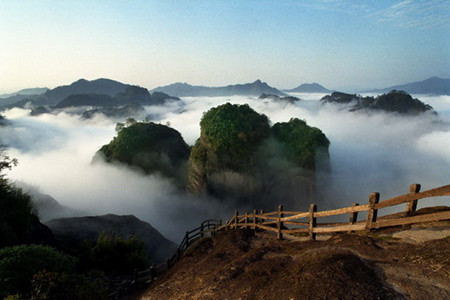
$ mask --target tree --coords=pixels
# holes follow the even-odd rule
[[[117,274],[121,275],[128,274],[132,274],[135,269],[145,269],[149,265],[144,248],[144,242],[135,237],[131,237],[127,239],[122,238],[120,235],[101,233],[98,238],[96,243],[90,250],[90,258],[93,267],[108,274]]]
[[[75,259],[50,247],[39,245],[19,245],[21,246],[7,247],[0,249],[0,298],[17,293],[24,295],[29,293],[31,289],[31,283],[33,276],[44,269],[50,272],[68,273],[73,271],[75,263]]]
[[[31,202],[31,197],[20,189],[10,184],[4,174],[1,174],[3,170],[11,168],[17,164],[17,160],[8,156],[5,151],[5,147],[1,147],[0,151],[0,247],[11,246],[28,242],[33,228],[39,221]]]

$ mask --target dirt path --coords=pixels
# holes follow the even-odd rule
[[[413,229],[411,233],[390,232],[365,236],[353,234],[334,235],[323,241],[312,241],[304,237],[287,237],[283,240],[277,240],[274,234],[247,230],[235,230],[226,232],[211,238],[205,238],[187,252],[179,263],[150,286],[140,299],[387,299],[450,299],[450,238],[435,239],[447,234],[449,229],[441,228]],[[427,237],[428,241],[408,243],[404,240],[414,241],[413,236]]]

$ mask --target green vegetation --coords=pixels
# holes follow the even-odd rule
[[[131,237],[127,239],[122,238],[120,235],[114,235],[102,233],[94,246],[89,249],[89,257],[92,268],[103,271],[107,274],[121,275],[128,274],[132,274],[135,269],[141,270],[147,268],[149,264],[144,248],[144,242],[135,237]]]
[[[33,209],[30,196],[22,192],[22,190],[11,185],[1,172],[6,169],[10,169],[17,164],[17,160],[11,158],[5,154],[5,149],[0,147],[0,247],[11,246],[26,243],[29,241],[33,229],[39,221],[39,220]]]
[[[31,299],[61,299],[74,300],[109,299],[107,292],[105,279],[101,273],[90,273],[86,275],[71,273],[70,274],[66,273],[50,272],[46,270],[43,270],[34,275],[32,282]]]
[[[278,199],[286,199],[298,193],[304,187],[311,191],[310,185],[315,181],[314,172],[319,169],[323,171],[328,170],[329,158],[328,151],[329,141],[320,129],[308,126],[306,122],[295,118],[285,123],[277,123],[271,128],[267,117],[256,112],[247,105],[235,105],[228,103],[211,109],[204,114],[200,123],[201,129],[201,135],[192,149],[189,161],[188,188],[193,193],[198,195],[206,192],[222,199],[230,198],[243,202],[250,202],[254,205],[269,205]]]
[[[270,134],[270,125],[267,117],[256,112],[247,105],[234,105],[227,103],[213,108],[204,114],[200,123],[201,129],[201,140],[208,145],[208,151],[212,152],[217,156],[218,164],[221,168],[239,171],[244,171],[254,164],[253,157],[256,150],[261,144]],[[203,143],[197,143],[193,150],[193,157],[204,155],[205,149],[197,149],[202,147]]]
[[[187,160],[189,155],[190,148],[184,141],[179,132],[167,126],[150,122],[137,122],[131,118],[124,124],[120,123],[115,127],[119,134],[108,144],[104,146],[98,151],[103,154],[107,162],[119,162],[142,169],[145,173],[152,173],[159,172],[168,177],[174,177],[180,179],[180,169]]]
[[[35,274],[45,269],[50,272],[67,273],[72,272],[76,261],[71,257],[57,251],[50,247],[39,245],[19,245],[21,246],[7,247],[0,249],[0,297],[5,297],[9,295],[19,294],[24,295],[29,293],[31,289],[31,282]]]
[[[284,146],[284,152],[288,159],[296,164],[296,165],[309,170],[316,170],[316,155],[318,151],[324,151],[328,152],[329,141],[320,129],[308,126],[305,121],[295,118],[291,118],[289,122],[277,123],[272,127],[273,136]]]

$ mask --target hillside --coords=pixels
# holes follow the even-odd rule
[[[260,80],[256,80],[255,82],[251,83],[230,85],[226,86],[218,87],[194,86],[184,83],[175,83],[170,85],[157,87],[151,91],[154,92],[163,92],[167,94],[179,97],[208,96],[208,97],[227,96],[241,95],[248,96],[258,96],[264,93],[267,94],[271,94],[281,96],[286,96],[286,94],[270,86],[266,83]]]
[[[59,242],[67,249],[72,251],[76,251],[83,247],[88,242],[94,245],[100,233],[106,233],[117,234],[121,236],[125,239],[134,236],[144,241],[146,251],[151,260],[155,262],[161,262],[166,259],[169,253],[173,253],[177,246],[171,241],[167,239],[153,227],[150,224],[140,220],[134,216],[130,215],[122,216],[107,214],[109,215],[97,216],[74,217],[66,218],[54,219],[45,223],[51,230]]]
[[[409,243],[384,235],[372,235],[342,234],[333,236],[327,240],[315,241],[295,237],[278,241],[272,233],[247,230],[231,230],[201,240],[191,248],[175,266],[155,281],[138,299],[379,299],[444,299],[450,297],[450,260],[450,238],[431,240],[420,243]],[[448,234],[448,227],[427,228],[432,232]],[[414,228],[405,232],[420,231],[424,228]]]

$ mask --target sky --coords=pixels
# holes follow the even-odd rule
[[[432,76],[450,78],[450,0],[400,1],[369,0],[363,1],[323,0],[299,1],[260,0],[200,1],[148,0],[144,1],[62,0],[58,1],[2,0],[0,4],[0,93],[9,93],[23,88],[40,87],[52,88],[68,84],[81,78],[89,79],[108,78],[145,87],[150,89],[176,82],[185,82],[195,85],[216,86],[252,82],[258,79],[280,89],[293,88],[303,83],[317,82],[328,88],[346,91],[384,87],[426,79]]]

